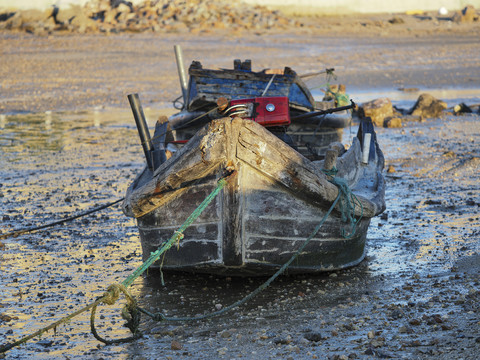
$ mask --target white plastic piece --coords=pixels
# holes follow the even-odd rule
[[[364,136],[363,146],[362,155],[362,163],[367,164],[368,164],[369,155],[371,139],[371,133],[366,133]]]

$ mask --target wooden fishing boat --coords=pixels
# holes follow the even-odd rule
[[[174,143],[183,143],[191,137],[203,126],[214,119],[222,117],[217,110],[220,99],[233,100],[269,97],[288,97],[291,122],[288,127],[281,124],[269,130],[292,139],[300,153],[311,160],[322,159],[326,149],[331,142],[342,140],[343,129],[351,123],[351,111],[335,109],[335,113],[323,112],[316,115],[303,116],[319,110],[333,109],[337,106],[348,105],[348,95],[343,91],[338,92],[338,96],[342,96],[343,103],[339,104],[334,95],[330,100],[320,101],[315,101],[309,89],[300,76],[295,71],[288,67],[281,69],[266,69],[256,72],[252,70],[252,64],[250,60],[241,61],[237,59],[234,63],[233,69],[205,69],[199,61],[193,61],[188,70],[189,80],[187,86],[183,68],[183,60],[180,60],[179,70],[181,81],[184,101],[182,105],[177,107],[180,111],[169,118],[171,133]],[[333,73],[333,68],[315,74],[326,73]]]
[[[357,136],[347,150],[337,142],[330,147],[326,160],[311,161],[256,120],[241,118],[235,114],[223,118],[212,120],[205,125],[167,160],[162,136],[168,123],[157,124],[155,140],[150,148],[144,148],[148,165],[129,187],[123,206],[125,214],[137,219],[144,259],[170,237],[200,203],[216,186],[219,179],[230,173],[228,184],[199,217],[184,233],[185,238],[154,265],[169,270],[231,275],[271,275],[292,256],[327,212],[339,191],[325,172],[335,166],[338,171],[336,176],[344,179],[356,197],[354,212],[357,222],[351,237],[344,237],[351,229],[345,224],[339,211],[334,211],[297,259],[288,267],[288,273],[310,273],[340,269],[358,264],[364,257],[367,231],[371,218],[381,213],[385,208],[384,194],[385,186],[382,174],[384,159],[371,122],[361,122]],[[163,154],[160,160],[149,160],[155,152]],[[142,144],[148,144],[150,139],[147,133],[147,139],[142,139]],[[136,120],[142,112],[134,110]]]

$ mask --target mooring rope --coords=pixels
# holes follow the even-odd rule
[[[273,281],[287,269],[290,265],[303,251],[310,241],[318,232],[323,225],[341,197],[342,195],[339,191],[339,194],[329,209],[320,222],[300,247],[291,257],[288,261],[284,264],[267,280],[248,295],[232,304],[217,311],[207,314],[191,317],[169,317],[161,313],[152,314],[139,306],[139,310],[153,319],[157,321],[191,321],[202,320],[222,315],[223,314],[247,302],[269,286]]]
[[[342,237],[347,239],[352,237],[356,230],[356,226],[363,216],[363,206],[359,219],[354,219],[355,209],[355,201],[362,206],[360,201],[351,191],[346,181],[340,178],[332,178],[331,182],[338,186],[338,194],[331,206],[322,219],[300,247],[283,266],[266,281],[248,295],[232,304],[217,311],[202,315],[190,317],[169,317],[162,313],[152,313],[140,307],[137,308],[143,313],[149,316],[156,321],[193,321],[202,320],[219,316],[247,302],[269,286],[275,279],[285,271],[296,258],[300,255],[311,240],[318,232],[338,203],[339,207],[338,211],[341,213],[343,222],[349,222],[352,226],[352,231],[347,236],[342,228]],[[336,174],[337,170],[334,168],[332,173]]]
[[[18,230],[0,235],[0,239],[6,239],[12,237],[17,237],[24,234],[31,233],[48,228],[68,222],[72,221],[81,217],[86,216],[98,211],[105,209],[114,205],[124,200],[126,198],[122,198],[95,208],[91,209],[87,211],[64,219],[57,221],[45,224],[40,226],[23,229]]]
[[[51,329],[55,329],[60,325],[64,324],[73,318],[89,310],[92,310],[91,317],[91,324],[92,332],[98,340],[108,344],[126,342],[130,341],[138,337],[136,329],[132,327],[130,329],[134,335],[128,338],[111,340],[106,340],[97,335],[94,325],[94,319],[96,308],[102,303],[106,303],[110,305],[114,304],[121,291],[125,294],[129,303],[133,303],[128,299],[134,299],[128,292],[127,287],[131,285],[136,278],[138,277],[166,251],[178,242],[179,236],[187,227],[193,223],[209,204],[218,194],[223,187],[227,184],[227,178],[233,174],[229,173],[224,177],[219,180],[216,187],[203,201],[194,211],[174,234],[169,241],[165,243],[156,251],[152,253],[148,259],[120,284],[115,284],[109,287],[105,293],[90,304],[79,310],[37,331],[30,335],[26,336],[19,340],[9,344],[2,345],[0,348],[0,354],[26,342],[31,339],[42,334]],[[134,310],[137,306],[130,306],[130,310]]]
[[[126,289],[163,254],[180,241],[186,228],[194,222],[227,183],[228,178],[232,178],[233,172],[218,180],[216,187],[194,211],[168,241],[162,244],[156,251],[151,253],[150,257],[120,284],[111,285],[104,294],[92,303],[46,327],[13,343],[4,345],[0,347],[1,354],[45,332],[69,321],[76,316],[91,309],[90,323],[92,333],[96,339],[106,344],[114,344],[132,341],[142,336],[138,330],[140,320],[140,312],[145,314],[157,321],[196,321],[219,316],[245,303],[269,286],[278,276],[282,274],[303,251],[310,241],[314,237],[338,204],[343,219],[352,223],[352,231],[349,237],[353,236],[356,225],[361,219],[355,220],[354,211],[355,202],[360,203],[343,179],[334,179],[330,181],[338,186],[338,195],[320,222],[300,247],[282,267],[265,282],[245,297],[218,311],[198,316],[188,317],[169,317],[162,313],[152,313],[138,306],[135,300]],[[127,320],[127,326],[133,335],[129,337],[111,340],[103,339],[97,332],[95,328],[95,316],[98,305],[103,304],[113,305],[119,297],[121,292],[127,297],[127,304],[122,312],[122,316]]]
[[[342,194],[339,204],[339,211],[343,222],[351,224],[351,231],[347,235],[344,228],[341,229],[341,234],[343,238],[348,239],[352,238],[356,231],[357,225],[363,217],[363,205],[357,197],[351,190],[348,185],[346,180],[342,178],[333,177],[330,181],[338,187],[339,191],[339,195]],[[360,214],[358,219],[355,219],[355,212],[356,204],[359,204],[360,208]]]

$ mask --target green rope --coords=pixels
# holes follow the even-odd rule
[[[332,204],[330,208],[319,223],[301,246],[283,266],[265,282],[245,297],[226,307],[218,311],[203,315],[191,317],[168,317],[162,313],[152,313],[144,309],[139,307],[139,310],[153,319],[157,321],[191,321],[202,320],[219,316],[247,302],[269,286],[275,279],[285,271],[288,267],[303,251],[310,241],[317,233],[323,225],[343,194],[340,190],[338,196]]]
[[[341,231],[341,235],[346,239],[352,238],[356,231],[357,225],[363,217],[363,206],[355,194],[353,194],[347,183],[345,179],[335,177],[329,181],[338,187],[339,192],[339,196],[342,195],[339,204],[339,212],[341,213],[341,217],[342,221],[346,223],[350,223],[352,228],[351,232],[347,235],[344,228]],[[361,210],[359,218],[355,219],[355,214],[356,204],[359,204]]]
[[[352,237],[363,214],[363,206],[359,220],[354,219],[355,209],[355,203],[361,204],[356,196],[352,193],[344,179],[334,178],[330,181],[338,186],[338,195],[322,219],[302,245],[280,269],[259,287],[245,297],[218,311],[194,317],[178,317],[174,318],[168,317],[162,313],[152,313],[138,306],[136,302],[130,294],[127,289],[131,284],[169,249],[183,238],[183,233],[199,216],[227,183],[226,177],[219,180],[216,187],[194,211],[168,241],[162,244],[159,249],[151,253],[150,257],[120,284],[111,285],[106,292],[94,302],[74,313],[44,328],[13,343],[4,345],[0,349],[1,354],[14,347],[26,342],[31,339],[42,334],[47,331],[69,321],[74,317],[86,311],[91,309],[91,315],[90,320],[92,333],[96,339],[107,344],[112,344],[133,341],[141,336],[138,330],[141,312],[158,321],[195,321],[219,316],[245,303],[269,286],[278,276],[282,274],[301,253],[323,225],[338,203],[343,220],[352,223],[352,231],[346,237],[342,228],[342,234],[345,238]],[[127,304],[121,314],[127,321],[127,326],[134,336],[113,340],[107,340],[99,336],[95,328],[94,322],[97,307],[102,303],[113,305],[122,291],[127,299]]]
[[[159,259],[162,254],[168,250],[175,244],[179,242],[183,237],[183,233],[199,216],[227,183],[227,179],[223,178],[218,181],[217,186],[212,193],[211,192],[187,219],[168,241],[162,244],[159,249],[151,253],[150,257],[128,277],[121,283],[126,287],[130,286],[134,281],[137,278],[150,267],[153,263]]]
[[[334,166],[333,165],[332,169],[329,170],[323,169],[322,168],[322,172],[326,175],[332,177],[330,178],[334,178],[336,175],[338,171],[336,167]]]
[[[19,340],[12,343],[0,346],[0,354],[4,353],[9,350],[28,341],[33,338],[41,335],[51,329],[55,329],[59,326],[68,322],[75,317],[91,309],[92,310],[91,319],[91,326],[94,336],[99,340],[105,343],[119,343],[133,340],[139,336],[133,326],[131,329],[134,336],[124,339],[106,340],[98,336],[94,326],[94,319],[96,308],[102,303],[113,305],[118,298],[121,291],[127,296],[129,311],[131,314],[137,306],[132,306],[133,299],[126,289],[137,278],[166,251],[183,237],[183,232],[188,226],[192,224],[227,183],[227,178],[231,173],[219,180],[215,189],[204,200],[174,234],[169,241],[165,243],[158,250],[151,254],[150,258],[138,268],[120,284],[115,284],[109,287],[105,294],[98,298],[92,303],[77,311]]]

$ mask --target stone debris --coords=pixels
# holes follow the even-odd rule
[[[479,20],[479,16],[476,12],[475,8],[471,5],[467,5],[463,10],[456,12],[452,18],[452,22],[453,21],[457,23],[470,23]]]
[[[194,33],[207,32],[224,29],[236,31],[251,30],[284,29],[293,26],[303,26],[298,20],[284,16],[278,11],[273,11],[261,6],[256,6],[243,3],[224,0],[167,0],[145,1],[137,5],[125,0],[92,0],[83,6],[73,5],[62,7],[54,6],[46,11],[30,10],[0,13],[0,29],[22,31],[42,35],[57,31],[80,33],[102,32],[107,33],[130,32],[177,32],[188,31]]]
[[[172,340],[171,345],[171,350],[182,350],[183,347],[181,343],[175,340]]]
[[[387,128],[401,128],[402,126],[402,119],[399,117],[387,117],[389,118],[385,118],[383,126]]]
[[[467,113],[473,113],[472,108],[464,103],[461,103],[454,106],[453,111],[455,115],[459,115]]]
[[[368,102],[363,104],[359,109],[359,116],[362,118],[370,117],[373,123],[377,126],[384,126],[385,118],[393,117],[394,113],[392,104],[390,99],[386,98],[380,98]]]
[[[427,118],[433,118],[441,116],[442,112],[447,109],[447,104],[444,102],[435,98],[431,95],[426,93],[420,95],[417,101],[411,110],[409,114],[415,116],[420,116],[422,119]]]
[[[419,96],[413,107],[409,110],[402,109],[394,107],[390,99],[386,98],[380,98],[365,103],[358,108],[357,115],[361,119],[369,117],[377,127],[394,128],[399,128],[403,127],[403,123],[415,121],[420,122],[426,119],[440,117],[447,108],[447,104],[443,101],[436,99],[431,94],[424,93]],[[473,112],[470,107],[462,103],[453,108],[453,114],[458,115],[464,113]]]

